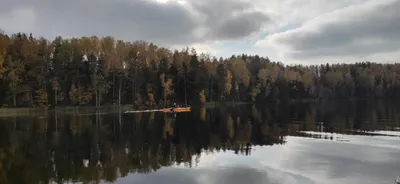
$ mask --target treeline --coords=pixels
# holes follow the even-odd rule
[[[380,64],[367,62],[352,64],[346,64],[302,66],[286,66],[279,62],[272,62],[267,58],[257,56],[241,55],[235,55],[229,58],[218,58],[205,54],[198,54],[195,49],[171,50],[143,41],[126,42],[109,37],[99,38],[95,36],[69,39],[58,37],[51,41],[43,38],[35,38],[31,35],[21,33],[10,35],[0,34],[0,105],[16,107],[93,105],[100,106],[106,104],[134,104],[138,106],[146,105],[151,106],[166,105],[172,102],[195,104],[202,104],[208,101],[234,101],[259,102],[296,99],[342,98],[389,98],[400,97],[400,64]]]

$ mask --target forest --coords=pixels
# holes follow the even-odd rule
[[[86,37],[65,39],[60,36],[53,40],[49,40],[42,37],[33,37],[32,34],[20,33],[9,35],[0,32],[0,103],[2,107],[92,106],[131,104],[137,106],[164,106],[175,102],[179,104],[204,104],[208,102],[222,102],[226,101],[245,102],[266,102],[313,99],[392,99],[400,97],[400,64],[385,64],[369,62],[362,62],[351,64],[289,65],[256,55],[233,55],[229,58],[219,58],[203,53],[199,53],[193,48],[185,48],[181,50],[172,50],[141,40],[129,42],[108,37]]]

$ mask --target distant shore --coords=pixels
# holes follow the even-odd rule
[[[99,111],[104,112],[110,112],[110,113],[122,111],[123,112],[128,110],[132,110],[134,109],[132,105],[120,105],[122,106],[114,105],[106,105],[104,106],[97,107],[93,106],[68,106],[64,107],[46,108],[39,108],[41,107],[33,108],[22,107],[14,108],[0,108],[0,117],[26,116],[44,115],[45,114],[54,112],[58,112],[61,114],[70,114],[75,113],[82,114],[91,113],[95,113]]]
[[[92,106],[67,106],[63,107],[63,106],[53,108],[29,107],[25,107],[9,108],[11,107],[4,108],[0,108],[0,117],[28,116],[43,115],[49,113],[58,112],[61,114],[87,114],[99,112],[118,113],[119,111],[126,112],[124,111],[136,110],[159,109],[163,107],[148,107],[144,106],[136,107],[130,104],[120,106],[116,105],[106,105],[98,107]],[[212,108],[220,106],[230,106],[248,104],[252,104],[248,102],[207,102],[203,105],[192,105],[192,107],[199,107]]]
[[[44,108],[36,107],[22,107],[12,108],[8,107],[4,108],[0,108],[0,117],[30,116],[43,115],[49,113],[57,112],[61,114],[93,114],[97,112],[108,113],[115,113],[136,110],[140,110],[159,109],[170,106],[164,106],[160,105],[156,107],[140,106],[136,106],[129,104],[125,104],[120,106],[116,105],[106,105],[98,107],[92,106],[65,106]],[[202,107],[207,108],[228,107],[239,105],[250,105],[256,103],[248,102],[241,102],[223,101],[218,102],[207,102],[203,105],[194,104],[190,106],[197,109]],[[330,99],[306,99],[302,100],[290,100],[285,103],[305,103],[324,102],[333,101],[337,103],[344,101],[349,102],[353,102],[358,101],[363,99],[341,99],[343,100],[338,99],[334,100]],[[276,101],[266,102],[261,105],[266,105],[279,104],[284,102]]]

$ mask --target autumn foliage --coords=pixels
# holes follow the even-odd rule
[[[286,66],[279,62],[273,62],[266,58],[257,56],[241,55],[234,55],[229,58],[217,58],[203,53],[199,53],[194,49],[171,50],[143,41],[128,42],[120,40],[116,40],[112,37],[86,37],[65,39],[57,36],[53,41],[21,33],[6,35],[0,33],[0,103],[13,107],[22,106],[30,107],[39,106],[62,106],[85,105],[98,106],[114,104],[129,104],[154,106],[174,103],[203,104],[208,101],[243,101],[250,102],[285,101],[292,99],[361,98],[400,98],[400,64],[382,64],[366,62],[351,64],[330,64],[306,66]]]

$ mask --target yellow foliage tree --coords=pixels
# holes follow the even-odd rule
[[[36,94],[34,100],[35,98],[35,104],[36,102],[37,106],[42,107],[46,107],[48,104],[48,96],[46,92],[42,89],[40,89],[36,91]]]
[[[164,105],[166,104],[167,98],[167,97],[173,93],[173,87],[172,89],[173,83],[172,79],[168,79],[166,80],[165,78],[165,74],[164,73],[160,75],[160,80],[163,91]]]
[[[229,71],[228,70],[225,78],[225,89],[224,87],[225,91],[224,91],[226,94],[226,96],[229,96],[230,93],[232,88],[232,79],[233,77],[231,72]]]
[[[0,52],[0,80],[4,79],[3,78],[4,72],[5,74],[5,69],[3,65],[4,61],[2,54]]]
[[[206,97],[204,91],[205,90],[201,90],[199,93],[199,100],[202,105],[204,105],[206,101]]]
[[[206,120],[206,116],[207,112],[205,107],[201,107],[203,108],[200,108],[200,120],[205,121]]]
[[[73,84],[70,89],[69,94],[69,98],[70,100],[73,104],[77,104],[79,101],[78,90],[74,84]]]

